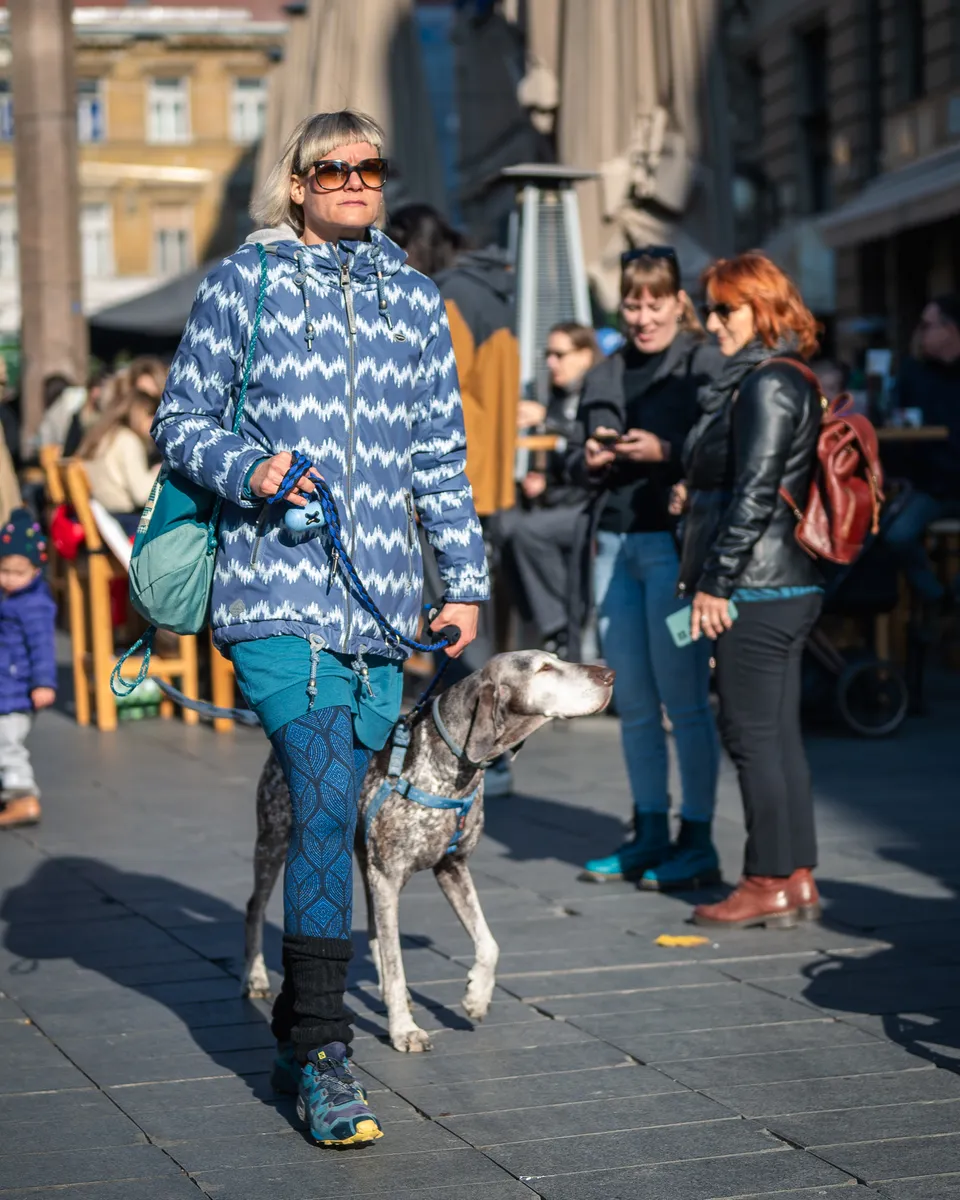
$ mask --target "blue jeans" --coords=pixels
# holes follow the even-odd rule
[[[960,500],[942,499],[917,491],[910,496],[902,510],[884,533],[883,540],[895,554],[912,588],[922,599],[936,602],[943,598],[944,590],[932,567],[925,550],[923,542],[926,527],[936,520],[960,517]]]
[[[664,707],[673,726],[683,793],[681,815],[691,821],[710,821],[714,812],[720,745],[709,703],[709,662],[712,644],[705,639],[678,649],[664,622],[688,602],[676,598],[678,555],[670,533],[617,534],[600,532],[593,573],[601,643],[606,663],[616,671],[615,701],[620,717],[623,748],[635,808],[638,814],[669,811],[667,742],[661,719]]]

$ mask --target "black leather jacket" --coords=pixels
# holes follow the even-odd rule
[[[795,541],[796,518],[778,493],[783,485],[802,507],[809,490],[821,417],[820,397],[799,373],[786,365],[760,365],[748,373],[714,413],[703,417],[685,449],[688,507],[684,522],[679,591],[691,594],[697,590],[728,599],[737,588],[771,588],[819,585],[823,582],[814,560]]]

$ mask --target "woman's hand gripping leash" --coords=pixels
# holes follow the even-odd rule
[[[295,507],[287,509],[284,520],[288,527],[299,532],[317,532],[325,528],[332,544],[332,571],[342,571],[349,586],[365,609],[379,624],[386,639],[395,645],[403,645],[410,649],[426,651],[444,649],[450,658],[458,657],[476,637],[479,613],[477,603],[446,602],[430,624],[430,630],[439,640],[429,644],[421,644],[407,637],[392,627],[379,610],[357,573],[343,545],[340,519],[333,494],[326,482],[302,453],[283,452],[259,464],[250,479],[250,491],[272,503],[284,501]]]

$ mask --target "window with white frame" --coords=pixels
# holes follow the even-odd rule
[[[77,128],[78,140],[82,143],[94,143],[103,141],[105,137],[103,99],[100,79],[80,79],[77,85]]]
[[[151,79],[148,86],[148,141],[152,143],[181,143],[190,140],[190,121],[188,80],[184,78],[171,78],[160,77]]]
[[[110,205],[102,204],[86,204],[81,207],[80,220],[82,267],[84,278],[106,278],[113,275],[113,235],[112,212]]]
[[[0,279],[15,279],[18,274],[18,225],[16,205],[13,201],[0,202]]]
[[[154,258],[155,273],[160,276],[172,276],[184,273],[194,267],[193,244],[193,213],[189,206],[162,205],[155,208],[153,212]]]
[[[267,100],[267,81],[262,78],[234,78],[231,99],[231,137],[234,142],[244,144],[255,142],[263,135],[265,124]]]
[[[9,141],[13,140],[14,126],[13,99],[10,80],[0,80],[0,141]]]

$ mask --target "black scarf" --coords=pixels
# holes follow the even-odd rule
[[[759,338],[755,338],[726,360],[720,374],[713,380],[699,389],[698,396],[699,417],[690,430],[685,440],[681,459],[685,466],[689,464],[695,446],[705,429],[721,409],[731,404],[744,378],[757,367],[772,357],[791,353],[795,349],[791,341],[782,338],[772,347],[767,346]]]

